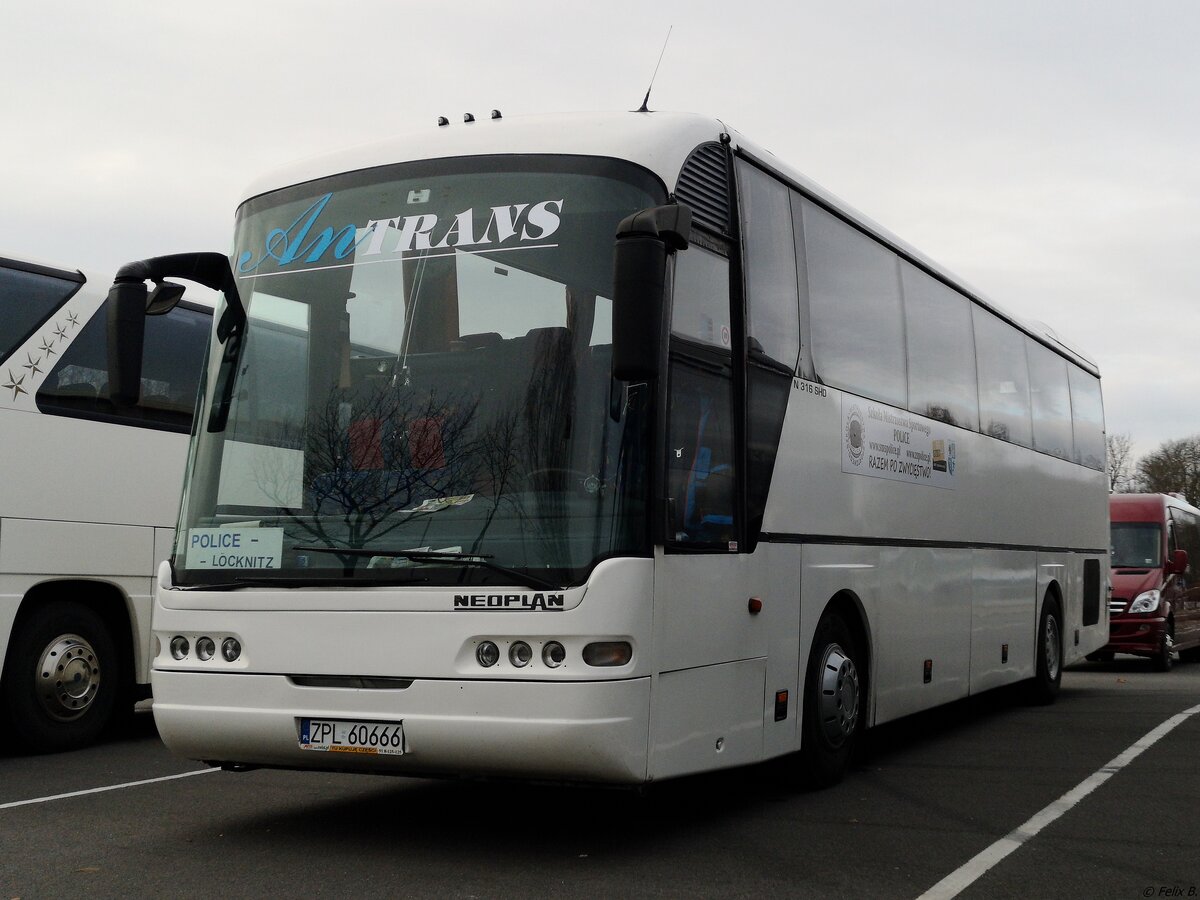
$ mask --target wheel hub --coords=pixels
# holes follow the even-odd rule
[[[838,644],[832,644],[826,649],[821,668],[818,710],[824,736],[831,746],[840,747],[853,733],[857,723],[859,700],[859,679],[855,665]]]
[[[97,695],[101,678],[101,672],[96,652],[87,640],[77,634],[64,634],[51,641],[41,656],[35,677],[37,697],[45,711],[57,721],[69,721],[79,718],[87,711]]]

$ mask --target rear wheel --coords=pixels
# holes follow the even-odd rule
[[[1037,704],[1049,704],[1055,700],[1060,690],[1062,671],[1062,618],[1060,605],[1056,597],[1049,595],[1045,598],[1039,623],[1037,645],[1037,665],[1035,677],[1028,683],[1027,694],[1030,702]]]
[[[118,691],[119,676],[115,643],[106,624],[92,609],[72,601],[40,602],[21,617],[13,632],[0,689],[0,700],[9,719],[9,734],[25,749],[36,752],[54,752],[79,748],[95,741],[110,721]]]
[[[816,788],[829,786],[840,781],[848,768],[861,720],[861,708],[865,695],[860,669],[861,658],[852,633],[840,614],[828,611],[818,624],[811,649],[805,683],[800,781],[806,786]]]

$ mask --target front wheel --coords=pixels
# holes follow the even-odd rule
[[[1166,672],[1171,671],[1172,665],[1173,637],[1173,628],[1168,627],[1164,634],[1158,650],[1152,658],[1152,661],[1155,671]]]
[[[1037,664],[1035,677],[1028,683],[1027,695],[1030,702],[1041,705],[1052,703],[1056,698],[1060,690],[1062,671],[1062,617],[1060,605],[1055,597],[1047,596],[1043,604],[1042,612],[1039,622],[1037,642]]]
[[[52,601],[38,604],[22,617],[14,629],[0,687],[0,700],[9,720],[10,734],[22,748],[35,752],[55,752],[79,748],[95,741],[110,721],[117,695],[119,679],[115,643],[102,617],[87,607],[71,601]]]
[[[860,673],[860,656],[853,635],[840,614],[828,611],[822,618],[816,630],[810,652],[804,689],[803,728],[800,756],[800,781],[808,787],[819,788],[835,784],[843,778],[849,765],[860,724],[862,703],[866,695]]]

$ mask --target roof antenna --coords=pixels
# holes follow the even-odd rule
[[[640,112],[649,112],[648,106],[648,102],[653,83],[662,60],[673,26],[668,27],[668,33],[665,40],[653,73],[645,96],[642,105],[637,111]]]

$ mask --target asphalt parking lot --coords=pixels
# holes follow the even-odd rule
[[[797,793],[784,786],[775,767],[765,766],[664,783],[642,793],[546,785],[440,781],[267,771],[227,774],[170,755],[157,739],[151,713],[140,714],[131,734],[84,751],[43,757],[0,756],[0,897],[260,896],[547,897],[1179,897],[1200,896],[1200,665],[1158,674],[1129,656],[1107,664],[1085,664],[1067,672],[1057,705],[1025,707],[1013,691],[998,691],[872,731],[854,772],[842,785],[817,793]]]

